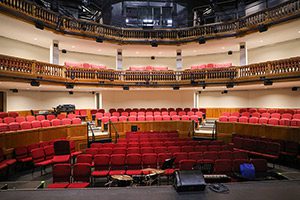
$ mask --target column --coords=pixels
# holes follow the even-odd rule
[[[59,41],[55,40],[53,40],[50,47],[50,62],[51,64],[55,64],[58,65],[59,63]]]
[[[123,68],[122,64],[123,60],[122,55],[122,49],[118,49],[117,51],[116,62],[116,70],[122,70]]]
[[[182,53],[181,49],[178,49],[176,52],[176,69],[178,70],[182,70]]]
[[[247,53],[248,53],[247,49],[246,42],[241,42],[240,45],[240,66],[243,66],[248,65],[248,57]]]
[[[96,109],[102,109],[103,108],[102,101],[102,93],[96,93],[95,98],[95,105]]]
[[[198,91],[194,93],[194,108],[198,108],[199,104],[198,106],[198,101],[200,90],[198,93]]]

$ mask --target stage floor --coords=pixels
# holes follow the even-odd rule
[[[0,192],[0,196],[1,200],[12,200],[19,199],[26,200],[24,199],[37,200],[45,199],[74,200],[85,199],[92,200],[94,199],[109,200],[113,199],[118,200],[133,200],[137,199],[146,200],[200,200],[207,200],[205,199],[213,200],[285,200],[283,199],[292,200],[299,200],[300,196],[300,180],[294,181],[273,181],[253,182],[231,183],[224,184],[230,189],[229,193],[221,194],[223,193],[215,193],[206,187],[205,191],[193,192],[187,192],[177,193],[172,186],[130,187],[122,188],[118,187],[110,188],[99,188],[77,189],[60,189],[52,190],[48,189],[32,190],[8,190]]]

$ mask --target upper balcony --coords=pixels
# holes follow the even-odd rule
[[[300,17],[300,0],[291,0],[274,7],[228,22],[203,25],[185,28],[169,29],[159,29],[147,30],[140,28],[122,28],[109,26],[85,20],[78,20],[64,16],[46,9],[26,0],[3,0],[0,4],[0,11],[13,16],[17,17],[41,27],[45,27],[53,31],[76,36],[80,36],[86,38],[98,39],[98,41],[105,40],[120,43],[139,43],[143,44],[148,42],[154,41],[160,44],[178,44],[197,41],[201,38],[206,40],[218,38],[242,36],[249,33],[260,30],[264,28]]]
[[[109,69],[89,69],[77,67],[68,67],[13,57],[0,55],[0,80],[5,81],[10,81],[29,82],[33,80],[37,80],[41,82],[47,82],[47,84],[60,85],[70,84],[79,85],[86,85],[96,87],[122,87],[126,86],[135,87],[153,88],[162,87],[166,88],[171,87],[190,87],[223,86],[232,87],[236,85],[269,84],[273,82],[287,82],[300,80],[300,57],[265,62],[243,66],[220,68],[187,70],[181,71],[175,71],[171,70],[165,71],[120,71]]]

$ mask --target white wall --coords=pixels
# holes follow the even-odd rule
[[[293,57],[300,55],[300,39],[293,40],[248,50],[248,62],[249,64],[267,61]],[[22,58],[38,60],[38,61],[49,62],[49,48],[44,48],[19,41],[0,36],[0,54],[14,56]],[[187,68],[194,65],[213,63],[226,63],[230,62],[235,66],[239,66],[239,52],[235,52],[231,55],[228,55],[226,51],[225,53],[201,55],[195,56],[183,56],[183,68]],[[85,62],[95,64],[104,65],[115,70],[116,61],[114,56],[107,56],[92,54],[73,52],[69,51],[65,54],[60,53],[59,64],[63,65],[65,61],[74,62]],[[123,57],[123,68],[126,69],[131,66],[145,66],[149,65],[156,66],[166,66],[172,69],[176,69],[176,57],[156,57],[154,61],[149,57]]]
[[[49,60],[50,50],[48,49],[33,45],[19,41],[10,39],[0,36],[0,54],[22,58],[36,60],[44,62],[49,62]]]
[[[7,111],[12,111],[31,110],[43,110],[43,109],[47,110],[57,106],[61,104],[74,104],[76,107],[76,109],[90,109],[95,108],[95,95],[90,93],[86,93],[74,92],[73,96],[66,92],[61,92],[27,91],[19,91],[18,93],[14,93],[10,91],[7,91]]]
[[[239,66],[239,52],[233,52],[233,54],[232,55],[228,55],[227,52],[225,53],[211,54],[205,55],[191,56],[187,56],[183,57],[183,68],[188,68],[195,65],[213,63],[232,63],[233,66]]]
[[[284,42],[266,46],[258,48],[248,50],[248,63],[250,64],[262,62],[287,58],[293,57],[300,56],[300,38],[293,40]]]
[[[240,91],[230,91],[226,94],[221,94],[221,92],[202,92],[199,96],[199,107],[214,108],[235,108],[248,107],[259,108],[263,107],[270,108],[300,108],[300,91],[291,91],[291,88],[287,88],[285,89],[266,89],[262,90]]]
[[[194,99],[193,100],[194,91],[178,91],[168,90],[146,91],[139,91],[135,90],[135,91],[130,90],[128,91],[103,91],[102,94],[103,109],[116,108],[152,108],[159,107],[157,108],[168,107],[193,107],[193,103]]]
[[[150,57],[123,57],[123,69],[127,69],[131,66],[165,66],[169,68],[170,69],[176,70],[176,58],[174,57],[155,57],[154,61],[153,59],[152,61]]]

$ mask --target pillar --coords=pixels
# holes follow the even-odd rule
[[[176,52],[176,69],[178,70],[182,70],[182,53],[181,49],[178,49]]]
[[[122,49],[118,49],[117,51],[116,62],[116,70],[122,70],[123,68],[122,64],[123,62],[122,53]]]
[[[53,40],[50,47],[50,62],[51,64],[55,64],[58,65],[59,63],[59,41],[55,40]]]
[[[246,44],[246,42],[241,42],[240,45],[240,66],[243,66],[248,65],[248,52]]]

